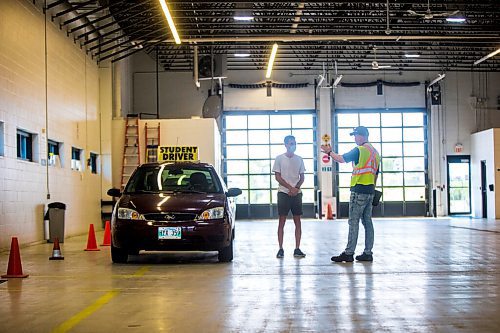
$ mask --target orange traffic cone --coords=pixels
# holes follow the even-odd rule
[[[327,211],[326,218],[329,220],[333,220],[333,216],[331,203],[328,203],[327,206]]]
[[[5,278],[25,278],[29,276],[28,274],[23,274],[20,253],[19,248],[18,241],[17,237],[12,237],[11,246],[8,265],[7,274],[0,277]]]
[[[97,247],[97,243],[96,241],[94,228],[93,224],[90,224],[89,229],[88,240],[86,249],[83,250],[88,251],[99,251],[101,250]]]
[[[48,258],[50,259],[48,260],[64,260],[64,258],[60,249],[60,247],[58,237],[55,237],[54,242],[53,250],[52,252],[52,256]]]
[[[103,243],[102,242],[101,246],[110,246],[111,244],[111,240],[110,225],[110,221],[106,221],[104,234]]]

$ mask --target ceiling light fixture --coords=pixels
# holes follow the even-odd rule
[[[320,79],[318,83],[317,82],[317,87],[320,87],[323,82],[325,79],[325,77],[324,76],[320,74],[319,77]]]
[[[236,53],[235,52],[234,57],[248,57],[251,55],[248,53]]]
[[[278,44],[276,43],[275,42],[272,48],[271,55],[269,61],[267,70],[266,74],[266,78],[270,78],[272,72],[273,66],[278,48]]]
[[[236,21],[251,21],[253,20],[253,16],[235,16],[232,18]]]
[[[450,17],[446,18],[446,21],[452,23],[463,23],[467,20],[465,18],[461,17]]]
[[[194,47],[193,61],[194,75],[194,81],[197,88],[200,88],[199,75],[199,71],[198,52],[198,47],[196,44]]]
[[[418,58],[421,56],[418,54],[407,54],[409,53],[403,55],[407,58]]]
[[[474,65],[477,65],[482,62],[500,53],[500,48],[497,49],[497,50],[490,53],[484,57],[474,62]]]
[[[442,73],[444,74],[438,74],[438,77],[434,79],[434,80],[430,82],[428,86],[427,91],[428,92],[430,93],[432,90],[432,86],[440,81],[445,78],[446,74]]]
[[[337,88],[338,84],[339,84],[343,77],[343,75],[339,75],[335,80],[333,84],[333,88]]]
[[[177,32],[176,28],[169,10],[167,4],[165,0],[159,0],[160,4],[165,15],[170,29],[173,36],[176,44],[181,44],[181,41]]]
[[[233,17],[234,21],[240,21],[244,22],[247,21],[251,21],[254,19],[252,10],[253,4],[254,3],[238,2],[236,3],[235,4],[234,13]]]

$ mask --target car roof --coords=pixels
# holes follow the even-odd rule
[[[154,167],[164,165],[171,166],[169,165],[174,165],[182,167],[205,168],[209,168],[213,169],[214,168],[212,164],[201,162],[156,162],[152,163],[146,163],[141,165],[140,167]]]

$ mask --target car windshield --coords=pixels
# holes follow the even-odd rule
[[[164,165],[140,167],[132,176],[125,189],[125,193],[139,193],[166,192],[217,193],[221,192],[221,187],[214,170],[209,168],[192,166],[186,166],[174,164],[172,165]]]

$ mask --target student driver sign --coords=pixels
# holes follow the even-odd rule
[[[198,146],[158,146],[158,161],[172,162],[198,161]]]

